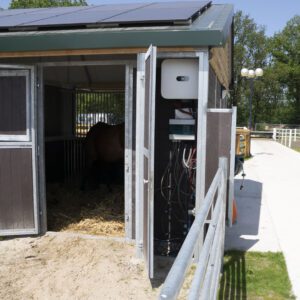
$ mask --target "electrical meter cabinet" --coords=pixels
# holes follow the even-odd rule
[[[198,59],[167,59],[162,62],[162,68],[161,91],[162,97],[166,99],[198,99]]]

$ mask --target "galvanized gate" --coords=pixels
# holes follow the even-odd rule
[[[0,169],[0,236],[14,235],[37,234],[39,230],[38,219],[37,190],[37,175],[36,160],[37,162],[35,119],[36,114],[35,107],[35,73],[33,67],[0,65]]]
[[[136,156],[136,206],[136,217],[137,221],[136,226],[136,238],[138,250],[138,255],[144,257],[147,266],[149,278],[153,278],[154,274],[154,152],[155,106],[156,84],[156,59],[157,47],[150,46],[146,55],[141,53],[138,57],[137,84],[137,101]]]

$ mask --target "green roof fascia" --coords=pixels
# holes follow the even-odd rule
[[[222,46],[226,42],[232,21],[233,10],[228,9],[232,5],[220,5],[218,10],[210,8],[193,23],[189,26],[175,26],[165,27],[117,28],[73,30],[49,31],[18,32],[10,33],[0,33],[0,52],[46,51],[65,50],[98,49],[121,48],[134,48],[147,47],[151,44],[161,47],[191,47],[214,46]],[[218,17],[222,16],[222,20],[215,20],[213,26],[204,27],[204,21],[213,17]]]

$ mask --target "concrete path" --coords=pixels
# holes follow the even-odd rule
[[[300,153],[292,150],[278,143],[267,140],[252,140],[251,151],[253,158],[245,162],[245,169],[246,177],[243,190],[239,189],[241,182],[241,177],[237,178],[235,184],[235,195],[237,203],[238,213],[238,223],[226,231],[225,249],[234,249],[254,251],[282,251],[285,257],[289,275],[291,280],[295,296],[300,300]]]

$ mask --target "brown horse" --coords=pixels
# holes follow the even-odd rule
[[[123,176],[117,173],[123,173],[124,165],[124,123],[116,125],[109,125],[105,123],[99,122],[91,127],[85,138],[86,169],[83,179],[81,188],[84,190],[87,181],[91,180],[99,182],[106,183],[110,190],[110,184],[118,178]]]

